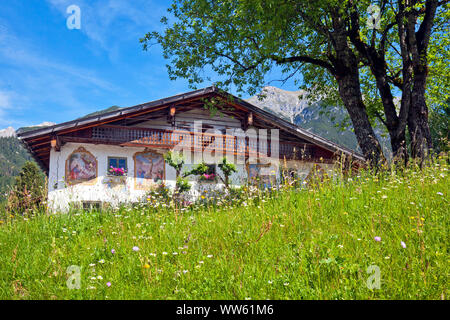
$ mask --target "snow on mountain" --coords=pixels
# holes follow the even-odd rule
[[[302,114],[309,105],[306,92],[302,90],[296,91],[289,91],[271,86],[265,86],[260,94],[247,99],[248,102],[257,106],[267,111],[270,111],[295,124],[296,117]]]
[[[12,127],[11,126],[9,127],[4,129],[0,129],[0,137],[15,137],[17,134],[16,130]],[[42,123],[28,127],[21,128],[18,130],[27,130],[36,129],[40,127],[46,127],[55,125],[55,123],[51,122],[42,122]]]
[[[0,130],[0,137],[9,137],[16,136],[16,133],[14,128],[12,127],[8,127],[8,128]]]

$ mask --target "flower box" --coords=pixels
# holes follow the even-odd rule
[[[126,176],[127,174],[127,170],[123,168],[116,168],[111,166],[108,170],[108,176],[120,176],[118,177]]]
[[[217,182],[217,178],[216,174],[212,173],[210,174],[206,174],[206,173],[204,174],[199,176],[198,181],[201,182]]]

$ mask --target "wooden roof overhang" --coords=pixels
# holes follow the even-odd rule
[[[317,145],[333,153],[342,153],[360,162],[365,161],[363,156],[347,148],[338,145],[328,140],[307,131],[222,90],[213,86],[126,108],[94,116],[82,118],[48,127],[25,132],[18,132],[18,136],[25,147],[44,171],[48,173],[49,167],[51,144],[52,139],[60,140],[65,135],[77,136],[87,129],[104,125],[131,125],[150,120],[163,114],[171,107],[176,107],[178,112],[186,111],[195,108],[203,107],[205,99],[215,97],[231,108],[225,108],[222,112],[238,118],[246,119],[250,112],[253,116],[254,126],[264,128],[273,128],[280,129],[280,139],[293,140],[299,139],[305,142]]]

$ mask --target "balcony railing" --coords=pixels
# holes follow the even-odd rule
[[[102,126],[92,128],[92,140],[101,143],[115,143],[123,145],[149,146],[151,147],[189,149],[193,151],[220,151],[224,154],[232,154],[254,156],[275,156],[278,152],[279,158],[294,159],[299,159],[314,158],[314,146],[311,144],[306,144],[291,142],[281,142],[271,141],[269,133],[266,139],[259,139],[255,136],[245,135],[232,135],[218,134],[203,132],[196,132],[180,130],[165,130],[145,128],[116,126]]]

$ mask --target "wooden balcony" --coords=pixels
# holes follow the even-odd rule
[[[71,137],[65,136],[61,138],[65,142],[81,142],[101,144],[108,144],[126,146],[142,146],[154,148],[163,148],[172,149],[176,147],[180,150],[191,150],[194,152],[209,152],[220,151],[224,154],[259,157],[264,156],[276,156],[277,152],[280,159],[311,159],[320,158],[315,153],[315,148],[313,144],[299,143],[282,141],[272,147],[272,143],[270,140],[270,134],[268,132],[267,141],[262,140],[258,141],[258,137],[207,133],[205,132],[196,132],[180,130],[165,130],[145,128],[105,125],[90,129],[88,133],[77,137]]]

